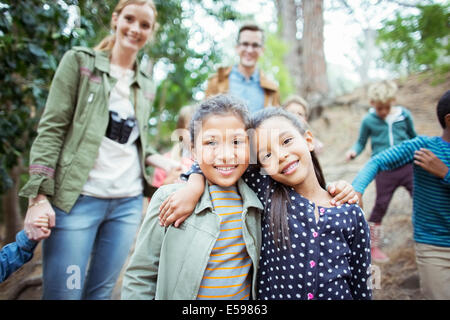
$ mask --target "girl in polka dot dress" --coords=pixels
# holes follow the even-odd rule
[[[372,299],[370,277],[370,242],[369,229],[362,210],[359,206],[346,204],[342,206],[328,207],[331,197],[325,189],[325,183],[321,169],[314,152],[313,136],[294,117],[280,109],[267,108],[254,116],[252,126],[255,130],[258,162],[267,175],[260,175],[258,169],[250,170],[244,176],[244,180],[256,193],[266,207],[262,219],[262,233],[263,241],[258,273],[258,299]]]
[[[313,152],[312,136],[295,117],[280,108],[266,108],[253,116],[253,126],[256,140],[258,165],[251,167],[243,175],[244,180],[257,195],[264,205],[262,220],[262,245],[258,271],[258,299],[371,299],[370,278],[370,244],[368,226],[360,206],[347,204],[336,207],[330,207],[331,196],[325,189],[325,184],[320,166]],[[170,197],[162,206],[162,212],[167,211]],[[196,173],[202,172],[197,167],[192,171]],[[184,198],[184,204],[192,199]]]

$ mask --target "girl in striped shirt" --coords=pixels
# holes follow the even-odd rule
[[[256,296],[256,267],[258,263],[261,244],[260,212],[262,205],[254,193],[241,178],[249,163],[249,138],[247,133],[250,123],[248,113],[244,105],[228,96],[219,96],[202,102],[191,121],[190,132],[193,145],[193,154],[206,178],[207,186],[199,197],[191,192],[191,198],[199,199],[191,215],[179,229],[171,227],[167,228],[160,227],[158,217],[160,204],[173,192],[181,188],[184,184],[174,184],[161,187],[153,196],[137,239],[136,249],[132,256],[124,278],[122,293],[122,299],[224,299],[247,300]]]

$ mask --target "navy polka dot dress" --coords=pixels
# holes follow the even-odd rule
[[[301,299],[305,300],[320,299],[336,300],[341,299],[372,299],[370,276],[370,239],[368,226],[363,212],[359,206],[346,204],[342,206],[327,208],[319,207],[319,219],[316,224],[314,213],[314,204],[297,193],[293,188],[289,188],[288,221],[290,237],[290,247],[282,246],[279,250],[275,245],[268,221],[270,213],[270,203],[265,203],[265,194],[271,178],[260,174],[258,170],[249,170],[244,175],[244,180],[258,195],[265,207],[262,219],[262,247],[258,273],[258,299],[270,300],[277,299]]]

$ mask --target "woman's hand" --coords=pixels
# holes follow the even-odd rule
[[[55,213],[50,203],[45,195],[38,195],[37,197],[29,200],[29,206],[26,215],[24,224],[24,228],[27,236],[30,240],[39,241],[43,239],[48,238],[51,232],[48,228],[53,228],[55,225]],[[48,220],[47,227],[42,227],[44,220]]]

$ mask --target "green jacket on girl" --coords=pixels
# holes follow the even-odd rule
[[[221,217],[215,213],[208,187],[205,187],[204,192],[192,214],[177,228],[171,226],[164,228],[159,225],[159,207],[166,198],[173,192],[181,188],[183,184],[173,184],[160,187],[153,196],[137,238],[135,250],[124,275],[121,298],[129,300],[195,300],[197,296],[212,250],[220,234],[221,224]],[[263,207],[256,195],[243,180],[239,179],[237,183],[237,188],[243,201],[242,224],[243,239],[249,256],[252,262],[251,288],[251,298],[256,300],[256,291],[257,283],[256,279],[261,247],[261,211]]]

